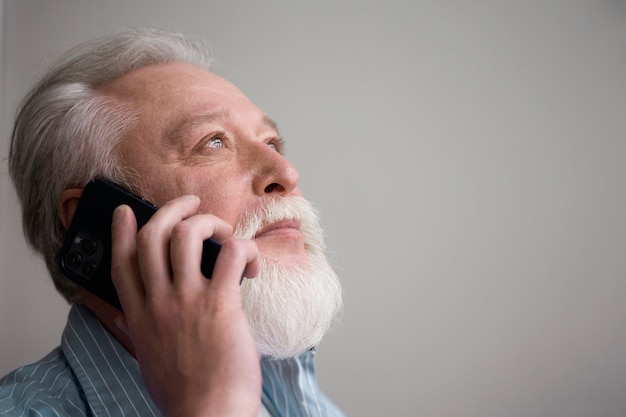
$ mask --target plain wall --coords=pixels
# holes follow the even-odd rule
[[[323,390],[351,416],[503,416],[612,417],[626,415],[626,119],[626,4],[625,0],[431,1],[314,1],[307,2],[149,1],[8,0],[4,2],[0,192],[0,374],[43,355],[58,344],[68,307],[54,291],[43,265],[23,243],[19,212],[6,167],[10,122],[20,97],[56,57],[78,42],[134,25],[174,28],[209,40],[216,58],[216,71],[238,85],[277,122],[287,141],[287,155],[300,170],[302,189],[321,211],[330,249],[345,288],[345,312],[341,322],[320,346],[318,373]]]

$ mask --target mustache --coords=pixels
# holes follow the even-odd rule
[[[259,205],[245,212],[240,218],[235,228],[234,237],[245,239],[253,239],[257,233],[267,226],[280,221],[291,220],[300,223],[300,230],[305,239],[305,243],[313,243],[323,247],[324,245],[324,237],[319,224],[319,216],[318,212],[309,201],[301,197],[275,197],[270,199],[265,200]]]

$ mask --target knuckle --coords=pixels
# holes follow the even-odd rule
[[[138,231],[137,236],[137,244],[140,246],[144,246],[148,243],[154,241],[158,234],[158,230],[152,223],[147,223]]]
[[[230,259],[234,261],[243,261],[247,258],[250,251],[254,249],[252,246],[253,242],[247,240],[241,239],[228,239],[222,243],[222,253]]]
[[[245,249],[244,245],[242,241],[237,239],[229,239],[223,242],[222,243],[222,250],[229,254],[234,255],[243,252]]]
[[[171,235],[172,240],[183,240],[187,238],[194,233],[195,229],[196,230],[190,222],[183,221],[179,222],[172,228]]]

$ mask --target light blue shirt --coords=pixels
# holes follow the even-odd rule
[[[92,416],[97,417],[162,416],[152,401],[143,383],[137,362],[85,307],[75,306],[70,311],[67,324],[62,337],[61,345],[38,362],[22,367],[0,379],[0,416]],[[315,351],[309,351],[295,358],[281,361],[262,358],[261,363],[263,385],[260,416],[273,416],[342,417],[343,415],[320,391],[316,381],[314,367]]]

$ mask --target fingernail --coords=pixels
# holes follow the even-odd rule
[[[116,223],[122,220],[124,216],[124,209],[122,205],[120,205],[114,210],[112,220],[113,223]]]
[[[125,325],[125,321],[123,316],[117,316],[115,319],[115,323],[119,330],[120,330],[127,335],[129,335],[129,333],[128,329]]]

